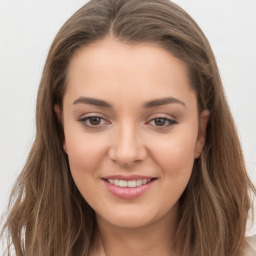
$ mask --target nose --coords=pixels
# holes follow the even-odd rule
[[[132,127],[127,125],[114,132],[115,133],[114,138],[111,142],[111,146],[109,149],[109,158],[114,162],[120,166],[124,168],[128,168],[139,162],[143,161],[146,157],[147,155],[147,151],[145,145],[143,145],[141,136],[139,134],[134,127]]]

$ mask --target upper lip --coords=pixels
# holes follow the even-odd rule
[[[130,180],[146,179],[151,179],[156,178],[151,176],[135,175],[128,175],[130,176],[124,175],[111,175],[109,176],[105,176],[101,178],[106,179],[110,180],[109,179],[125,180],[129,181]]]

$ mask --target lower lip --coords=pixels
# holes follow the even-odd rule
[[[116,186],[110,183],[103,179],[103,181],[106,185],[108,190],[113,194],[118,197],[124,199],[134,199],[140,196],[148,190],[152,185],[155,181],[156,180],[153,180],[146,184],[136,187],[132,188],[126,187],[122,187]]]

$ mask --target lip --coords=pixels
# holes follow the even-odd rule
[[[105,185],[110,193],[119,198],[124,199],[134,199],[139,197],[147,191],[149,190],[156,180],[156,179],[151,177],[138,175],[126,176],[119,175],[115,175],[113,176],[109,176],[102,178],[102,180]],[[115,185],[108,182],[107,181],[106,179],[116,179],[125,180],[130,181],[128,180],[145,179],[152,179],[149,183],[142,185],[138,187],[131,188],[127,187],[123,187],[115,186]]]
[[[135,175],[124,176],[126,175],[112,175],[110,176],[105,176],[101,178],[104,179],[113,179],[124,180],[128,181],[132,180],[145,179],[152,179],[156,177],[149,176]]]

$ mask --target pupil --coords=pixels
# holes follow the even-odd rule
[[[90,123],[93,125],[99,125],[101,120],[99,117],[91,117],[90,119]]]
[[[164,126],[165,125],[165,121],[167,121],[163,118],[158,118],[155,120],[155,124],[158,126]]]

